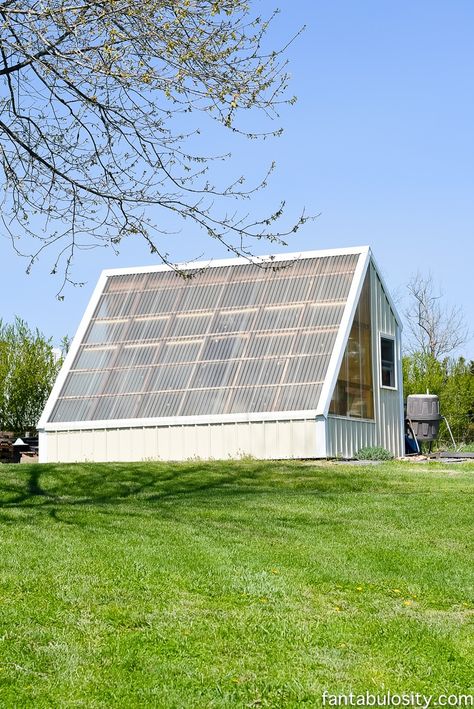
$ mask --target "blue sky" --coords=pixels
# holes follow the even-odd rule
[[[286,130],[281,138],[260,144],[249,142],[229,143],[235,154],[234,162],[225,165],[226,174],[233,178],[243,167],[251,178],[258,179],[269,162],[275,158],[278,169],[267,190],[255,200],[254,208],[269,211],[284,197],[290,218],[302,209],[321,216],[289,240],[287,251],[370,244],[391,291],[403,296],[409,276],[418,270],[425,275],[431,272],[443,291],[446,305],[462,305],[469,325],[474,331],[473,263],[474,201],[474,45],[471,38],[474,26],[474,2],[429,0],[389,2],[314,2],[298,0],[283,7],[272,34],[275,45],[284,41],[304,23],[308,28],[289,50],[292,91],[299,97],[296,106],[285,110],[272,128],[282,124]],[[8,240],[0,234],[2,261],[0,317],[10,321],[16,313],[58,342],[63,334],[73,335],[102,268],[154,263],[145,246],[137,242],[124,243],[119,257],[107,250],[88,251],[75,260],[75,277],[86,284],[81,288],[69,288],[62,303],[54,298],[59,284],[49,273],[52,257],[41,260],[27,277],[24,262],[12,253]],[[219,246],[190,227],[169,239],[168,248],[177,262],[196,257],[221,258],[229,255]],[[210,150],[226,146],[226,138],[210,126],[202,146]],[[259,243],[255,253],[281,252],[285,249]],[[462,349],[464,354],[474,359],[473,340]],[[273,3],[263,0],[255,5],[272,9]]]

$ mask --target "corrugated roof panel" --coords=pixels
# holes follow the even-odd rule
[[[136,306],[136,315],[144,315],[151,314],[158,315],[171,313],[176,311],[179,301],[183,293],[183,289],[179,287],[175,288],[156,290],[144,291],[140,298],[138,298]]]
[[[81,347],[75,360],[73,368],[78,370],[83,369],[91,370],[105,368],[109,366],[117,352],[117,346],[107,346],[105,347]]]
[[[330,326],[328,327],[322,327],[315,330],[299,332],[295,338],[293,349],[293,354],[312,354],[317,355],[323,353],[328,353],[332,352],[338,326]]]
[[[256,315],[256,309],[249,309],[243,310],[239,309],[220,312],[216,312],[210,330],[210,334],[236,333],[239,332],[252,331],[255,327],[253,323]]]
[[[136,366],[148,366],[157,362],[162,352],[162,345],[159,343],[147,343],[134,344],[128,343],[120,346],[115,360],[113,364],[116,368]]]
[[[57,422],[211,415],[217,414],[315,410],[317,405],[357,264],[359,253],[336,256],[309,257],[282,262],[265,267],[249,263],[214,267],[188,273],[192,277],[184,279],[172,271],[128,274],[109,277],[50,419]]]
[[[143,289],[147,277],[146,274],[128,274],[124,275],[119,275],[108,280],[104,289],[104,294],[115,292],[134,292]]]
[[[230,361],[223,361],[219,362],[203,362],[196,364],[192,378],[189,384],[189,388],[194,389],[222,387],[226,387],[229,383],[235,373],[236,367],[236,362]]]
[[[211,284],[195,287],[191,281],[185,289],[183,297],[180,303],[180,310],[184,312],[192,312],[198,310],[208,310],[213,309],[220,301],[225,289],[224,284]]]
[[[160,363],[165,364],[191,362],[196,362],[205,341],[203,338],[199,340],[165,341],[162,344],[161,354],[159,359]]]
[[[292,357],[289,361],[285,376],[284,383],[308,383],[321,381],[326,371],[329,362],[330,354],[321,354],[323,355]]]
[[[305,384],[301,384],[281,387],[276,405],[276,410],[281,411],[285,411],[312,410],[316,408],[318,403],[322,388],[322,383],[316,384],[311,385]]]
[[[110,372],[108,381],[106,386],[107,392],[113,395],[129,393],[135,393],[142,392],[149,375],[149,370],[145,367],[135,367],[130,369],[118,369]]]
[[[124,335],[124,339],[128,341],[134,341],[141,342],[149,340],[156,340],[160,339],[169,323],[169,316],[163,316],[159,317],[151,316],[134,319],[131,323],[129,327]]]
[[[92,410],[97,400],[90,398],[59,398],[54,408],[50,418],[51,422],[58,422],[65,421],[69,422],[93,420],[92,415],[93,417]]]
[[[291,352],[293,343],[298,336],[296,332],[286,332],[282,333],[272,332],[267,332],[263,333],[255,333],[253,337],[249,338],[248,346],[245,352],[245,356],[251,358],[259,359],[264,357],[283,356]]]
[[[140,417],[147,418],[171,417],[178,416],[182,400],[185,393],[181,391],[177,392],[169,391],[149,394],[142,399],[142,407],[140,413]]]
[[[210,335],[205,341],[201,359],[204,361],[210,361],[215,360],[219,361],[239,358],[242,354],[246,346],[248,336],[233,335],[225,336]]]
[[[225,308],[238,308],[251,306],[260,301],[261,294],[264,287],[264,282],[260,280],[250,280],[246,281],[240,281],[223,286],[222,298],[220,302],[220,307]]]
[[[171,365],[152,367],[147,384],[147,391],[157,391],[180,390],[186,388],[196,365],[193,363]]]
[[[64,396],[70,397],[83,396],[90,396],[101,393],[104,387],[105,379],[108,375],[108,371],[94,371],[92,372],[72,372],[67,381],[64,388]]]
[[[266,412],[275,410],[273,404],[279,387],[236,387],[230,391],[230,395],[226,405],[226,413],[245,413],[251,411],[257,411]]]
[[[191,337],[204,334],[208,331],[213,315],[212,311],[205,313],[193,313],[192,315],[178,313],[170,327],[170,331],[169,335],[174,338]]]
[[[309,305],[305,314],[305,319],[304,321],[305,327],[312,328],[316,328],[320,327],[325,328],[333,328],[339,326],[345,305],[345,301],[340,302],[324,303],[325,304],[315,303]]]
[[[126,320],[122,320],[118,321],[94,321],[91,325],[83,343],[93,344],[97,344],[101,343],[106,344],[114,342],[118,342],[122,340],[124,331],[125,331],[128,324]]]
[[[135,292],[124,292],[120,293],[105,294],[102,298],[96,313],[96,317],[101,318],[117,318],[129,313],[131,310],[136,294]]]

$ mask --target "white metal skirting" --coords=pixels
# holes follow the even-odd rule
[[[251,456],[260,459],[291,459],[315,457],[317,448],[315,419],[310,420],[242,422],[200,425],[150,427],[42,432],[40,444],[40,462],[100,462],[163,460],[220,459],[233,459]]]

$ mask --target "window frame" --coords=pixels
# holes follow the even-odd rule
[[[379,364],[380,386],[383,389],[394,391],[398,390],[397,356],[396,341],[396,336],[388,333],[381,332],[379,335]],[[382,348],[382,340],[386,340],[392,342],[393,348],[393,377],[394,385],[383,384],[383,371]]]

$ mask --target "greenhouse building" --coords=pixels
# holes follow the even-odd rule
[[[351,457],[363,446],[382,446],[397,456],[404,454],[403,404],[401,368],[400,319],[368,246],[248,259],[240,258],[177,267],[155,266],[103,271],[38,425],[41,462],[224,459],[252,456],[261,459]]]

